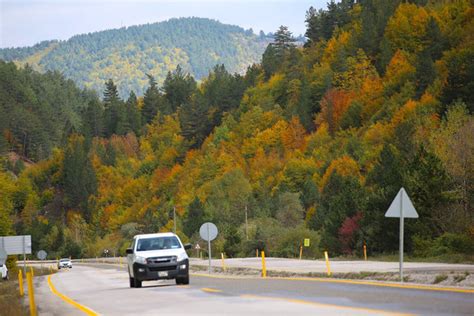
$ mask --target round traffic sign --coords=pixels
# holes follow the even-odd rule
[[[203,240],[210,241],[214,240],[217,236],[218,232],[216,225],[210,222],[205,222],[200,228],[200,235]]]
[[[8,256],[7,252],[2,248],[0,248],[0,263],[2,263],[3,264],[7,258]]]
[[[38,251],[37,256],[38,259],[42,260],[46,259],[47,255],[47,252],[43,250],[39,250],[41,251]]]

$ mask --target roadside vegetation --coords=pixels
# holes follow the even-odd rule
[[[33,252],[44,249],[51,257],[101,257],[107,248],[110,255],[123,255],[133,234],[172,231],[176,221],[177,232],[183,241],[203,244],[198,233],[201,224],[212,220],[220,230],[213,244],[213,254],[225,253],[227,257],[254,256],[256,249],[265,251],[268,256],[297,258],[304,238],[310,238],[310,247],[304,247],[305,258],[320,258],[326,249],[332,258],[340,256],[362,257],[363,245],[367,245],[369,259],[398,252],[399,219],[384,218],[384,214],[400,188],[404,186],[421,217],[405,220],[405,243],[408,259],[471,262],[474,251],[474,102],[473,98],[474,78],[473,8],[470,1],[344,1],[329,3],[325,10],[309,9],[306,17],[308,41],[300,48],[287,27],[281,25],[263,54],[261,63],[249,66],[245,74],[231,73],[224,65],[217,65],[199,82],[180,66],[167,73],[162,84],[150,73],[144,95],[132,93],[123,99],[113,78],[106,81],[102,99],[90,91],[81,90],[57,73],[39,74],[31,69],[0,61],[0,152],[4,153],[0,173],[0,235],[32,234]]]
[[[16,266],[16,260],[12,257],[10,257],[7,263],[9,271],[9,280],[4,281],[0,281],[0,305],[2,309],[0,312],[1,315],[16,316],[27,316],[31,314],[28,307],[24,302],[24,298],[28,299],[27,294],[22,298],[19,293],[18,276],[18,269],[22,267]],[[33,268],[34,278],[38,277],[42,275],[47,275],[51,273],[49,269]],[[26,277],[24,276],[24,288],[27,289]],[[54,274],[57,270],[52,270]]]

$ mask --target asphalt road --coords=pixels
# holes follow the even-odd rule
[[[152,281],[143,283],[143,288],[131,289],[128,285],[128,275],[123,267],[108,265],[84,265],[76,264],[72,270],[63,270],[51,276],[51,281],[58,292],[102,315],[259,315],[263,314],[276,315],[379,315],[390,314],[453,315],[474,315],[474,294],[440,291],[387,287],[336,282],[278,279],[208,277],[204,275],[192,275],[190,286],[176,286],[174,281]],[[52,293],[45,278],[37,284],[36,297],[40,315],[83,315],[85,314]]]

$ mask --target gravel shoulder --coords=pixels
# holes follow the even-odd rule
[[[464,264],[420,263],[409,262],[404,264],[404,282],[411,283],[474,289],[474,265]],[[399,282],[398,262],[364,261],[331,261],[331,278]],[[267,277],[327,277],[326,262],[319,260],[304,260],[281,258],[266,258]],[[252,276],[261,276],[261,258],[237,258],[224,260],[225,272],[222,265],[222,260],[212,260],[213,272],[221,274]],[[193,272],[205,272],[208,268],[208,260],[192,259],[190,265]]]

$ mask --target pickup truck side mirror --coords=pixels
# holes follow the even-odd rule
[[[189,244],[185,244],[184,247],[184,249],[187,250],[192,248],[192,245],[188,243]]]
[[[127,248],[126,250],[126,254],[133,254],[133,249],[131,248]]]

